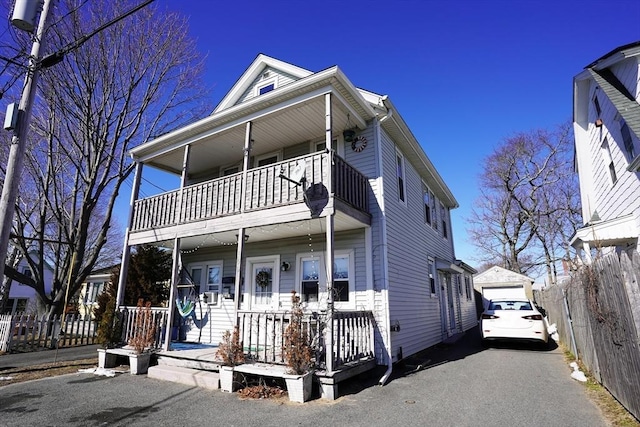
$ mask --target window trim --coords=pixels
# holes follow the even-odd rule
[[[254,96],[256,97],[268,94],[268,93],[272,92],[278,88],[278,76],[274,75],[273,77],[269,77],[262,80],[255,85],[254,92]],[[259,91],[273,84],[273,89],[261,94]]]
[[[332,138],[332,145],[334,141],[336,143],[336,147],[335,151],[339,156],[344,157],[344,141],[342,136],[336,136]],[[325,144],[326,140],[323,138],[316,140],[312,140],[310,143],[310,152],[312,153],[317,152],[323,150],[317,147],[322,144]]]
[[[395,169],[396,181],[398,196],[398,201],[403,205],[407,206],[407,200],[406,169],[406,164],[404,156],[396,147]]]
[[[428,257],[427,262],[427,266],[429,283],[428,284],[431,298],[438,298],[436,278],[435,259],[431,257]]]
[[[611,183],[614,185],[616,184],[618,180],[617,173],[615,169],[615,166],[611,151],[610,145],[607,137],[605,137],[601,145],[601,149],[602,157],[604,161],[606,170],[608,170]]]
[[[441,221],[442,231],[442,237],[447,240],[449,239],[449,225],[450,221],[448,221],[448,211],[443,202],[439,202],[440,210]]]
[[[198,283],[198,298],[204,303],[204,294],[214,294],[213,298],[207,297],[206,305],[211,306],[220,306],[222,302],[222,279],[224,275],[224,265],[223,260],[206,260],[208,261],[196,262],[187,264],[187,270],[193,279],[193,270],[199,267],[202,271],[200,282],[202,283]],[[217,292],[209,290],[207,281],[208,279],[208,272],[210,267],[220,267],[220,277],[219,288]]]
[[[282,150],[278,150],[260,155],[256,155],[254,158],[254,168],[265,167],[282,161],[283,156],[282,154]],[[276,161],[267,165],[258,166],[259,162],[262,160],[267,159],[274,156],[276,157]]]
[[[426,183],[422,180],[423,202],[423,211],[424,221],[428,226],[432,227],[433,218],[433,214],[431,204],[432,193],[430,189]],[[425,200],[426,197],[429,200]],[[428,213],[427,211],[428,208]]]
[[[312,309],[317,308],[326,303],[328,297],[326,289],[327,278],[326,275],[326,259],[324,254],[314,252],[296,253],[296,269],[295,290],[302,296],[302,262],[305,260],[318,259],[319,270],[318,273],[318,300],[314,302],[303,302],[303,307]],[[348,288],[349,301],[336,301],[334,298],[334,307],[344,309],[352,309],[356,307],[355,298],[356,300],[355,282],[356,278],[355,265],[355,252],[353,249],[339,250],[334,251],[334,263],[336,258],[348,258]],[[335,276],[333,280],[335,282]]]

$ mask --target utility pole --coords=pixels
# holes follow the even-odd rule
[[[28,132],[33,103],[35,96],[39,71],[38,67],[40,50],[43,44],[43,38],[46,31],[49,12],[54,0],[44,0],[43,8],[41,13],[35,38],[32,46],[29,64],[18,109],[18,117],[10,147],[4,183],[0,200],[0,283],[4,282],[4,271],[10,236],[12,228],[16,200],[22,172]]]

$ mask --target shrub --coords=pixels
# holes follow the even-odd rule
[[[143,352],[145,348],[149,347],[155,343],[155,335],[156,329],[151,310],[151,302],[149,301],[145,303],[141,297],[137,302],[137,307],[134,313],[135,318],[134,321],[132,335],[128,342],[129,345],[133,347],[134,351],[139,354]]]

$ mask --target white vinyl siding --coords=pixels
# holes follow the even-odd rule
[[[391,355],[396,361],[401,346],[403,358],[438,343],[442,340],[439,298],[431,296],[427,259],[436,258],[453,262],[453,247],[450,239],[444,239],[431,227],[425,227],[423,183],[429,184],[428,178],[419,175],[408,157],[404,155],[406,196],[407,206],[398,202],[397,185],[397,169],[396,146],[386,132],[382,129],[381,136],[383,159],[383,173],[385,198],[384,202],[387,227],[387,240],[389,291],[389,307],[391,323],[400,322],[400,331],[392,332],[392,344]],[[435,287],[440,286],[436,272]],[[440,215],[432,219],[436,224]],[[439,203],[434,206],[439,208]]]
[[[587,156],[588,165],[579,170],[581,183],[581,193],[583,208],[583,222],[588,222],[595,210],[603,221],[614,219],[629,214],[634,214],[640,228],[640,181],[637,177],[637,173],[632,173],[627,171],[629,160],[620,129],[620,115],[615,107],[603,91],[592,81],[588,98],[591,99],[597,95],[601,109],[600,117],[603,121],[603,126],[590,125],[584,134],[576,133],[577,149],[581,148],[582,144],[588,145],[589,151],[582,151],[582,161]],[[637,98],[640,91],[637,79],[640,68],[635,59],[629,59],[612,66],[611,70],[625,87]],[[593,103],[589,101],[588,106],[589,110],[588,115],[590,123],[595,121],[597,114]],[[607,140],[611,161],[605,164],[603,142],[605,137]],[[612,185],[611,169],[616,171],[616,183]],[[589,173],[590,177],[582,176]]]
[[[299,79],[287,73],[270,67],[266,67],[248,88],[240,97],[236,104],[239,104],[254,98],[260,96],[259,91],[260,88],[273,83],[276,90]],[[264,77],[266,72],[268,76]]]

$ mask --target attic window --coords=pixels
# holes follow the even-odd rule
[[[265,94],[266,93],[272,91],[275,87],[274,83],[271,83],[271,84],[264,86],[259,89],[259,95]]]
[[[273,77],[268,79],[264,79],[257,85],[255,87],[256,93],[255,91],[255,96],[259,96],[265,94],[274,90],[277,86],[277,82],[276,77]]]

